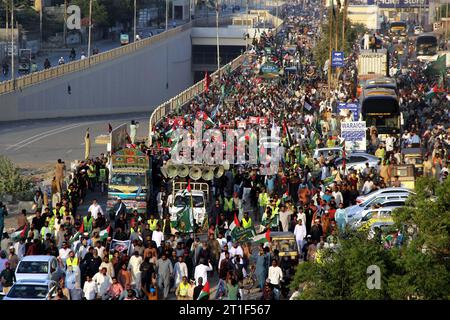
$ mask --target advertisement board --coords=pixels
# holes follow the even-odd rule
[[[340,133],[341,138],[345,140],[345,149],[348,151],[366,151],[366,121],[352,121],[350,122],[341,122],[341,135]]]

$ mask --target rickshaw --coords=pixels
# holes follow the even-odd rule
[[[417,176],[422,176],[423,174],[423,159],[424,151],[422,148],[418,147],[419,148],[403,148],[401,151],[405,163],[414,165],[414,169],[416,177]]]
[[[272,251],[277,250],[279,251],[279,257],[282,259],[287,256],[293,266],[297,265],[299,260],[299,256],[297,242],[294,234],[290,232],[271,232],[271,247]]]
[[[393,167],[391,177],[391,183],[395,181],[395,177],[398,176],[398,178],[401,183],[402,187],[408,188],[412,190],[416,189],[415,188],[415,182],[416,178],[415,171],[415,166],[412,164],[407,164],[403,165],[393,165]]]

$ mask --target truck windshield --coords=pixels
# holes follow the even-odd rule
[[[141,174],[125,173],[114,173],[111,178],[110,184],[113,185],[119,185],[140,186],[144,186],[146,185],[145,180],[145,175]]]
[[[190,205],[190,197],[184,197],[180,195],[175,197],[174,206],[177,207],[182,207],[186,205]],[[200,208],[204,206],[203,196],[197,196],[193,195],[192,198],[193,203],[193,207],[198,208]]]

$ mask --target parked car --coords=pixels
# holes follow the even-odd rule
[[[391,221],[393,221],[391,215],[394,208],[392,207],[385,207],[387,208],[382,208],[374,209],[367,211],[365,215],[360,219],[356,221],[351,224],[351,227],[360,230],[365,230],[370,227],[370,226],[376,222]]]
[[[369,199],[379,195],[390,194],[399,193],[403,193],[403,192],[411,194],[415,194],[413,191],[407,188],[397,187],[388,187],[390,188],[385,188],[376,190],[368,194],[364,195],[358,196],[356,200],[357,204],[359,204]]]
[[[346,209],[346,213],[349,223],[356,221],[360,219],[366,215],[368,211],[373,210],[373,206],[377,204],[381,205],[383,208],[395,206],[395,205],[399,206],[403,206],[405,202],[409,195],[408,193],[403,193],[401,194],[397,194],[381,195],[373,198],[359,205],[351,206]]]
[[[15,273],[17,281],[22,280],[49,280],[58,281],[62,277],[64,277],[65,273],[62,267],[54,256],[41,255],[35,255],[33,256],[25,256],[19,263],[16,268]]]
[[[346,155],[346,166],[347,170],[353,169],[357,171],[361,171],[366,167],[366,163],[370,163],[369,164],[370,167],[377,168],[378,166],[379,158],[378,158],[373,155],[366,153],[351,153]],[[342,168],[344,158],[340,157],[340,158],[336,159],[335,163],[339,170],[343,169]]]
[[[28,280],[19,280],[15,282],[8,293],[4,296],[3,300],[51,300],[56,294],[57,286],[57,282],[50,280],[43,280],[32,279]]]

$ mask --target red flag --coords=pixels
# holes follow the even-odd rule
[[[187,191],[190,192],[191,192],[191,188],[190,179],[188,181]]]
[[[80,229],[79,228],[78,232],[83,233],[84,233],[84,224],[82,221]]]
[[[209,84],[210,86],[211,78],[209,76],[207,70],[205,73],[205,77],[204,79],[205,83],[204,92],[207,93],[209,92]]]
[[[269,227],[265,234],[265,237],[269,243],[270,241],[270,229]]]
[[[20,234],[20,237],[23,238],[27,237],[26,233],[27,227],[27,225],[25,225],[24,228]]]
[[[234,217],[234,223],[236,226],[236,227],[240,228],[241,226],[236,214],[235,212]]]

